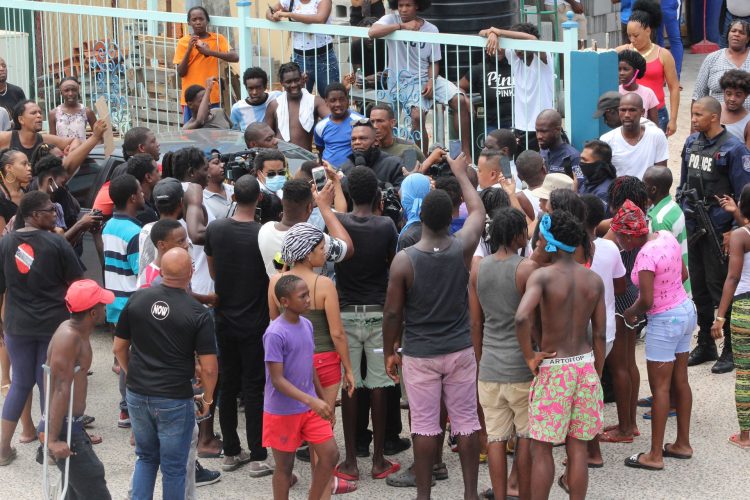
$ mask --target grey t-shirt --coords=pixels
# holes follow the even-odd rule
[[[399,82],[406,80],[419,78],[421,82],[426,83],[429,64],[442,60],[440,44],[419,43],[390,40],[386,40],[389,58],[388,67],[391,73],[390,78],[397,77]],[[384,15],[374,24],[389,25],[397,25],[403,22],[397,13]],[[419,31],[427,33],[439,33],[438,27],[425,20]]]
[[[481,260],[477,279],[477,292],[484,315],[484,323],[482,347],[482,356],[479,366],[479,380],[488,382],[507,383],[518,383],[531,381],[533,376],[526,363],[517,340],[515,329],[515,314],[521,298],[516,286],[516,274],[518,266],[524,259],[518,255],[514,255],[504,260],[499,260],[493,255],[488,255]]]
[[[8,112],[4,107],[0,107],[0,131],[7,131],[11,130],[11,121]]]

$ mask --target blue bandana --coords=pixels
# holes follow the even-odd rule
[[[551,224],[552,222],[549,214],[545,214],[540,221],[540,231],[544,237],[547,243],[545,247],[545,250],[550,253],[556,253],[558,248],[563,251],[568,253],[572,253],[575,251],[575,247],[557,241],[550,231]]]

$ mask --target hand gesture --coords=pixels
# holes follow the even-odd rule
[[[401,364],[401,360],[400,356],[396,353],[395,353],[385,358],[385,367],[387,375],[395,382],[393,383],[399,383],[400,379],[399,374],[399,367]]]
[[[556,352],[549,353],[547,352],[534,352],[534,356],[530,359],[526,360],[528,366],[534,376],[538,375],[538,368],[541,363],[544,359],[551,358],[556,356]]]
[[[68,445],[65,441],[57,441],[49,443],[49,451],[53,457],[57,460],[64,460],[70,456],[75,455],[70,449]]]
[[[512,177],[507,178],[502,175],[498,179],[500,184],[503,189],[509,196],[515,194],[516,190],[516,186],[514,181]]]
[[[431,80],[428,80],[424,86],[422,90],[421,94],[424,98],[431,99],[433,94],[433,84]]]
[[[206,89],[207,91],[211,89],[217,82],[217,77],[215,76],[210,76],[206,81]]]
[[[92,131],[93,135],[99,139],[101,139],[108,128],[107,122],[99,118],[95,123]]]
[[[487,42],[485,47],[486,53],[490,56],[494,56],[497,54],[498,44],[498,36],[494,32],[487,30],[483,30],[483,32],[480,32],[480,35],[487,36]],[[482,35],[482,33],[488,31],[487,35]]]
[[[446,159],[455,177],[466,176],[466,171],[468,166],[468,162],[465,153],[461,152],[454,160],[447,154]]]
[[[627,308],[623,313],[623,318],[627,326],[634,330],[638,323],[638,317],[636,313],[631,308]]]
[[[314,184],[312,187],[313,197],[317,205],[320,210],[326,209],[330,210],[333,204],[334,196],[334,190],[333,183],[326,183],[322,189],[318,192],[316,192]]]
[[[200,39],[195,35],[194,35],[190,37],[188,44],[188,50],[190,50],[196,46]]]
[[[725,321],[723,320],[715,319],[711,327],[711,334],[714,339],[719,339],[723,338],[724,334],[723,328]]]
[[[341,178],[338,171],[327,161],[323,159],[322,164],[325,170],[326,176],[328,180],[335,184],[341,182]]]
[[[342,389],[347,392],[348,396],[351,398],[355,389],[355,380],[352,371],[347,371],[344,375],[344,379]]]
[[[574,0],[570,2],[571,10],[576,14],[583,14],[584,10],[584,8],[582,2],[579,2]]]
[[[348,90],[352,88],[357,86],[356,83],[356,75],[353,73],[351,73],[343,76],[342,82],[347,89]]]
[[[309,405],[311,410],[313,411],[325,420],[330,421],[333,419],[333,412],[329,404],[323,400],[315,397]]]
[[[207,418],[209,414],[210,410],[210,405],[205,403],[204,399],[202,394],[194,396],[195,401],[197,401],[196,418],[200,420]]]
[[[206,296],[207,299],[205,305],[207,305],[210,307],[215,308],[218,306],[219,302],[219,296],[215,293],[211,293]]]
[[[727,195],[723,195],[721,196],[715,196],[715,197],[722,209],[728,213],[733,214],[737,211],[738,207],[735,201],[731,196]]]
[[[87,231],[101,224],[103,220],[103,216],[100,214],[96,214],[89,212],[84,215],[80,218],[78,222],[83,231]]]
[[[195,43],[195,47],[198,52],[204,55],[208,55],[210,51],[210,49],[207,43],[199,40]]]

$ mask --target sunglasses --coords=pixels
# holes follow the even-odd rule
[[[47,213],[55,212],[56,210],[56,209],[53,205],[52,207],[44,209],[40,209],[33,211],[36,212],[49,212]]]
[[[272,178],[278,176],[286,176],[286,170],[284,169],[285,170],[273,171],[269,171],[264,175],[268,178]]]

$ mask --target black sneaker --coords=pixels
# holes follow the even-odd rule
[[[310,454],[309,447],[307,446],[303,446],[299,448],[298,448],[295,454],[297,459],[301,461],[309,463],[310,461]]]
[[[706,362],[718,360],[718,354],[716,346],[713,342],[709,344],[698,344],[689,355],[688,366],[695,366]]]
[[[733,354],[730,348],[728,348],[725,346],[722,351],[721,355],[718,360],[713,366],[711,370],[713,374],[720,374],[727,373],[733,371],[735,367],[733,359]]]
[[[196,487],[206,486],[218,482],[221,478],[221,474],[220,472],[207,469],[203,468],[196,459],[195,466],[195,477]]]
[[[386,440],[384,444],[384,455],[388,456],[395,455],[410,448],[411,446],[411,441],[408,439],[399,437],[394,440]]]

